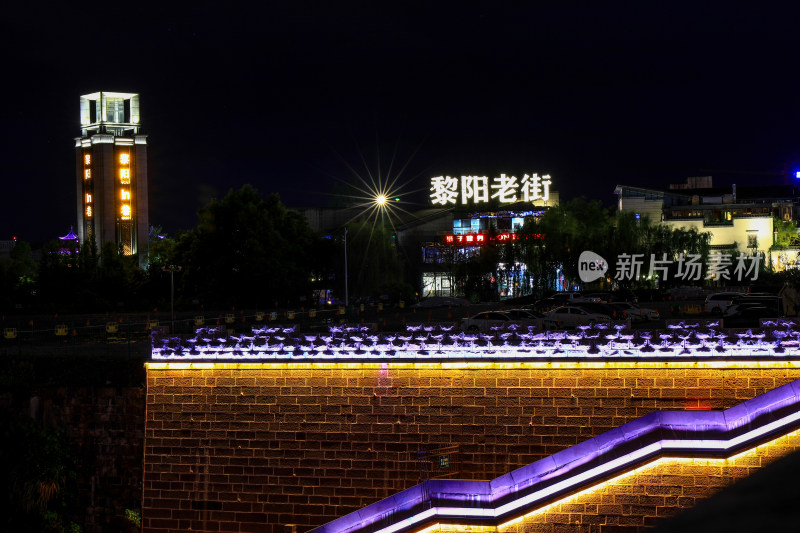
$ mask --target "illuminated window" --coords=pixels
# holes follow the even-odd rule
[[[91,169],[85,169],[84,174],[84,179],[89,180],[87,179],[91,179]]]
[[[128,165],[130,162],[130,155],[127,153],[124,153],[120,154],[120,164],[124,165]]]
[[[130,169],[120,169],[120,182],[123,184],[129,184],[130,182]]]
[[[93,213],[93,210],[91,205],[87,205],[89,206],[86,206],[86,216],[87,218],[91,218]]]
[[[130,200],[131,198],[131,196],[130,191],[123,189],[121,191],[121,200]]]
[[[89,193],[88,193],[85,195],[86,199],[86,203],[92,203],[92,195]]]
[[[125,204],[121,206],[121,211],[122,219],[125,220],[129,220],[131,217],[131,208],[129,204]]]
[[[110,97],[106,99],[106,122],[124,123],[125,119],[125,99],[117,97]]]
[[[89,154],[85,154],[84,157],[84,164],[88,166],[89,165],[91,164],[91,155]]]

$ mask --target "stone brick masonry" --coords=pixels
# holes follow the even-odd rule
[[[282,532],[285,524],[296,524],[298,532],[307,530],[416,484],[421,474],[416,452],[457,444],[459,451],[450,457],[460,479],[490,479],[609,430],[656,410],[725,409],[800,377],[800,366],[790,362],[764,363],[719,364],[649,363],[560,364],[525,363],[474,365],[418,364],[378,365],[343,364],[297,365],[242,364],[149,365],[147,377],[143,511],[143,531],[153,533],[188,531]],[[747,468],[721,466],[717,484],[706,482],[708,473],[645,473],[651,484],[639,479],[617,494],[569,504],[542,524],[513,526],[521,531],[556,531],[590,527],[639,528],[683,508],[746,473]],[[645,486],[664,487],[665,494],[637,490]]]
[[[531,533],[594,532],[605,533],[638,531],[655,525],[683,509],[692,507],[731,483],[746,477],[775,460],[800,449],[800,429],[724,460],[704,458],[663,458],[558,501],[498,527],[451,525],[428,528],[425,533],[474,532]]]

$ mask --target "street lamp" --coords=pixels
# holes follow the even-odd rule
[[[347,228],[345,225],[344,232],[344,271],[345,293],[345,308],[349,305],[348,280],[347,252]]]
[[[162,271],[170,272],[170,315],[171,325],[170,332],[174,334],[174,272],[179,272],[182,270],[182,266],[171,265],[162,267]]]

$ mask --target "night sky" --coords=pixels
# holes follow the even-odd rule
[[[35,244],[65,234],[75,222],[74,137],[79,136],[79,96],[100,90],[140,93],[143,132],[149,135],[150,221],[171,233],[194,226],[198,207],[248,182],[264,194],[277,192],[288,206],[328,205],[337,180],[351,180],[348,163],[366,176],[362,155],[373,175],[406,168],[399,181],[406,209],[427,206],[429,179],[436,175],[550,173],[563,199],[584,195],[612,205],[615,183],[658,187],[696,175],[713,175],[718,183],[787,183],[800,165],[800,11],[770,10],[755,4],[689,2],[673,8],[652,2],[595,2],[558,8],[553,2],[534,7],[526,2],[467,7],[458,2],[431,8],[422,3],[376,2],[370,5],[283,2],[251,9],[223,5],[186,9],[78,4],[5,10],[2,23],[2,177],[6,192],[0,194],[0,240],[17,237]]]

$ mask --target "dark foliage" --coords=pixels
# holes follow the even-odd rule
[[[0,459],[3,465],[2,484],[4,511],[0,516],[3,531],[34,531],[60,533],[77,532],[81,529],[74,521],[77,515],[75,486],[76,468],[74,456],[63,433],[41,428],[31,420],[3,414],[0,421]]]

